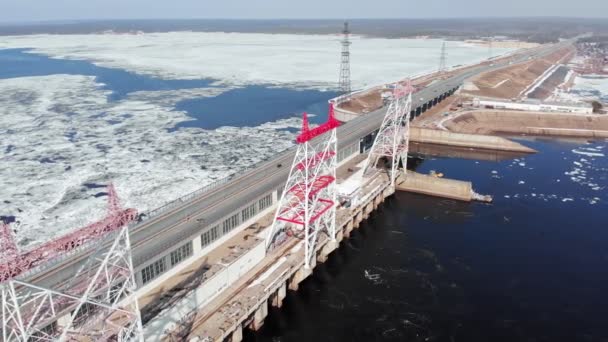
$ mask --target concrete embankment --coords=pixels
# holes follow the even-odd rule
[[[584,138],[608,138],[608,115],[580,114],[544,112],[535,112],[496,110],[477,110],[464,112],[454,118],[443,122],[444,127],[453,132],[483,134],[518,134],[544,136],[573,137]]]
[[[431,196],[447,198],[456,200],[469,202],[473,200],[478,200],[491,203],[492,197],[480,195],[474,192],[471,182],[450,179],[440,178],[434,176],[421,174],[416,172],[408,171],[407,175],[399,177],[395,186],[396,190],[422,194]]]
[[[443,145],[438,145],[426,143],[418,143],[412,142],[409,146],[409,156],[422,155],[426,157],[443,157],[475,160],[496,161],[508,160],[527,156],[529,153],[520,152],[502,151],[483,149],[475,149],[467,147],[458,147]]]
[[[455,133],[453,132],[416,127],[410,127],[410,141],[414,143],[440,145],[447,145],[457,147],[491,150],[511,152],[528,153],[535,153],[536,151],[521,144],[514,142],[502,137],[491,136],[476,134]]]

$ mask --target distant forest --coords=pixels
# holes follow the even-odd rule
[[[608,19],[558,18],[464,18],[462,19],[359,19],[349,20],[353,34],[377,37],[395,38],[419,36],[444,37],[450,39],[459,39],[482,38],[490,36],[505,36],[510,38],[539,43],[554,42],[561,38],[568,38],[589,32],[602,35],[608,35]],[[339,33],[342,28],[342,20],[246,20],[202,19],[200,20],[114,20],[92,21],[50,22],[14,24],[0,24],[0,35],[16,35],[49,33],[60,34],[93,33],[112,31],[120,33],[143,31],[150,32],[185,31],[216,32],[268,33],[323,34]]]

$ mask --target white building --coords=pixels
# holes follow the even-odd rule
[[[505,100],[497,100],[477,99],[474,99],[474,105],[480,107],[484,107],[498,109],[503,109],[527,111],[534,111],[557,112],[567,113],[588,114],[593,114],[593,107],[589,104],[585,103],[563,102],[544,102],[533,100],[529,100],[516,102]]]

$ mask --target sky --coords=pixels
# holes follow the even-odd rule
[[[135,0],[0,0],[0,22],[99,19],[169,19],[224,18],[270,19],[315,18],[319,19],[330,18],[344,19],[361,18],[439,18],[472,17],[553,16],[582,17],[608,17],[608,2],[604,0],[587,0],[567,1],[545,0],[428,0],[421,1],[395,0],[372,1],[368,0]]]

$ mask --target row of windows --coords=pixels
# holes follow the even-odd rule
[[[258,201],[260,211],[265,209],[271,206],[272,204],[272,194],[269,194],[265,196]]]
[[[272,206],[272,194],[268,194],[244,209],[239,213],[234,214],[222,222],[222,235],[228,233],[240,224],[255,216],[258,212]],[[167,270],[165,258],[163,258],[141,270],[142,282],[144,285]],[[192,240],[170,253],[171,268],[193,254],[193,249]],[[217,225],[208,230],[201,235],[201,247],[205,247],[219,238],[219,225]]]
[[[142,283],[145,284],[159,275],[163,273],[166,269],[166,265],[165,258],[163,258],[146,267],[141,271],[142,275]]]
[[[353,144],[338,152],[338,157],[337,161],[340,162],[350,156],[354,154],[358,151],[359,148],[358,148],[357,144]]]
[[[217,225],[212,228],[201,235],[201,247],[205,247],[218,238],[218,235],[219,225]]]
[[[86,320],[86,317],[88,317],[95,313],[95,312],[99,311],[99,307],[97,307],[92,304],[85,302],[80,308],[74,317],[74,323],[77,327],[78,326]],[[73,311],[72,314],[74,314]]]
[[[375,131],[370,134],[364,137],[360,140],[360,153],[364,153],[369,150],[372,146],[375,140],[376,134],[377,136],[378,131]]]
[[[225,220],[222,224],[222,230],[223,234],[227,233],[237,226],[240,222],[239,221],[239,217],[238,213],[231,216]]]
[[[256,206],[257,203],[253,203],[253,204],[249,206],[242,210],[241,215],[242,213],[242,222],[244,222],[248,220],[248,219],[252,217],[257,213]]]
[[[193,248],[192,241],[189,241],[189,242],[183,245],[175,250],[170,254],[171,266],[173,266],[177,264],[188,257],[192,255],[193,251]]]
[[[58,327],[57,321],[54,321],[48,325],[44,327],[38,331],[33,332],[29,340],[27,341],[44,341],[48,340],[48,337],[56,335],[59,332]],[[86,303],[82,305],[85,305],[89,303]]]

